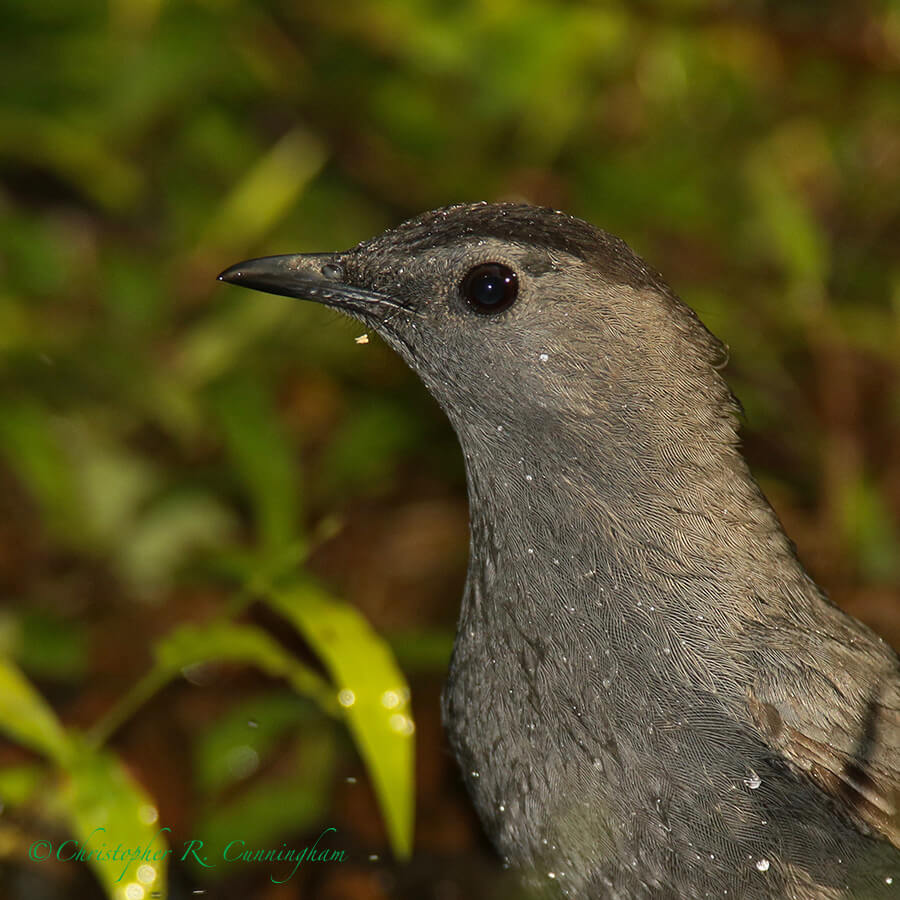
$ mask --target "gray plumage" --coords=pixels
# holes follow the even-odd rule
[[[470,563],[444,705],[445,724],[474,804],[497,849],[540,895],[588,898],[784,898],[830,900],[900,896],[900,662],[879,637],[832,605],[807,575],[739,451],[735,403],[722,377],[723,347],[659,277],[621,241],[582,221],[549,210],[514,204],[474,204],[434,211],[343,253],[274,257],[238,264],[219,276],[226,281],[335,306],[374,328],[419,375],[453,423],[465,457],[470,506]],[[498,262],[518,278],[516,302],[492,316],[473,309],[459,288],[474,266]]]

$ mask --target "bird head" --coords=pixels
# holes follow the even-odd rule
[[[483,437],[501,425],[530,437],[553,428],[577,431],[579,422],[633,429],[637,423],[665,422],[673,410],[694,410],[699,429],[730,420],[730,396],[714,366],[723,349],[692,312],[624,242],[581,220],[553,210],[525,205],[480,203],[448,207],[425,214],[344,252],[287,255],[252,259],[230,267],[218,279],[267,292],[319,302],[347,313],[378,333],[416,371],[448,415],[462,439]],[[696,403],[697,394],[708,396],[709,403]]]

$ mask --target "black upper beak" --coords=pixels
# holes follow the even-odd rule
[[[339,261],[341,254],[293,254],[252,259],[231,266],[218,276],[218,280],[274,294],[318,302],[370,320],[376,317],[389,299],[383,295],[344,281],[344,270]]]

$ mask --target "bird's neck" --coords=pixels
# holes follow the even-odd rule
[[[748,625],[760,615],[776,616],[799,597],[811,598],[817,590],[800,565],[778,519],[749,472],[734,440],[722,435],[692,445],[660,438],[656,443],[640,434],[640,445],[622,448],[622,439],[603,447],[603,431],[595,441],[560,430],[551,435],[524,434],[505,426],[464,442],[470,499],[471,553],[470,578],[460,624],[465,628],[508,626],[516,633],[539,637],[556,616],[599,628],[591,640],[607,640],[618,653],[617,627],[633,632],[644,652],[653,653],[677,640],[688,640],[699,653],[726,654],[747,637]],[[577,635],[581,629],[559,627],[559,635]]]
[[[682,710],[703,708],[712,695],[736,713],[753,678],[754,627],[760,615],[779,615],[776,607],[816,592],[732,442],[713,445],[679,457],[644,444],[640,453],[622,453],[558,432],[549,440],[505,427],[479,442],[464,439],[470,503],[471,557],[454,655],[444,697],[444,712],[450,738],[475,802],[502,852],[515,855],[523,845],[533,848],[518,862],[534,862],[545,842],[559,839],[551,812],[509,817],[510,798],[553,796],[553,779],[534,793],[542,775],[575,766],[570,747],[557,736],[562,726],[578,741],[584,715],[590,718],[591,730],[583,745],[588,763],[606,772],[604,783],[619,783],[617,741],[652,759],[653,732],[681,725]],[[592,768],[572,775],[571,795],[598,787]]]

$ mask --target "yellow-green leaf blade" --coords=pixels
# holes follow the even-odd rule
[[[9,659],[0,656],[0,729],[18,742],[39,752],[61,764],[70,752],[69,740],[53,711],[16,665]]]
[[[0,769],[0,801],[4,808],[14,809],[27,803],[47,777],[47,770],[45,764],[34,763],[17,764]]]
[[[371,777],[386,823],[391,844],[397,857],[406,858],[411,852],[414,817],[414,729],[409,700],[409,688],[386,642],[376,634],[358,611],[349,605],[335,600],[316,587],[303,583],[266,591],[267,601],[298,628],[327,667],[338,689],[338,700]]]
[[[238,247],[250,245],[283,218],[294,205],[307,186],[319,172],[325,160],[325,151],[317,139],[301,127],[295,127],[274,144],[256,163],[232,189],[211,221],[203,240],[203,246]]]
[[[68,846],[59,845],[56,852],[63,858],[79,858],[74,855],[81,850],[97,876],[110,900],[129,900],[136,897],[165,896],[167,860],[170,853],[166,837],[168,830],[158,822],[158,812],[154,803],[113,754],[86,752],[76,756],[67,767],[61,801],[72,828],[74,839]]]
[[[199,626],[188,625],[180,627],[160,641],[155,648],[157,665],[171,673],[205,662],[238,662],[254,665],[271,675],[285,678],[298,693],[314,700],[325,711],[334,716],[337,708],[327,682],[311,669],[296,659],[265,632],[253,626],[236,624],[226,621],[218,621]]]

